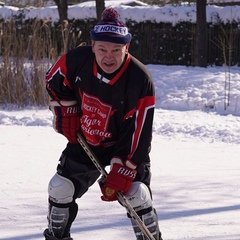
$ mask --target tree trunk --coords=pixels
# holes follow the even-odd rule
[[[63,52],[62,54],[67,52],[69,49],[70,42],[69,39],[69,33],[70,31],[68,21],[68,5],[67,0],[54,0],[58,8],[59,17],[60,27],[61,25],[62,38],[63,48]]]
[[[105,8],[105,1],[103,0],[95,0],[96,4],[96,9],[97,21],[100,21],[101,19],[101,15],[102,13]]]
[[[195,60],[195,64],[196,66],[205,67],[207,66],[207,30],[206,11],[206,0],[197,0],[197,4],[196,2],[197,8],[197,13],[196,40],[196,45]]]
[[[54,1],[56,4],[58,8],[59,17],[60,21],[61,24],[62,22],[63,24],[64,20],[68,20],[68,5],[67,0],[54,0]]]

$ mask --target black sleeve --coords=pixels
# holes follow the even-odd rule
[[[129,99],[131,107],[125,117],[123,125],[120,132],[118,142],[115,149],[115,156],[125,160],[128,160],[137,165],[140,163],[149,159],[148,156],[151,147],[152,133],[152,129],[154,113],[155,103],[155,95],[153,83],[151,78],[148,73],[143,76],[144,80],[142,82],[137,78],[139,88],[138,97],[135,101],[130,95]],[[135,92],[138,91],[135,86]],[[130,89],[134,89],[132,85]],[[134,96],[134,93],[130,94]]]

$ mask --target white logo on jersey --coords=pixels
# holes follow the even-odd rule
[[[77,81],[81,81],[81,77],[77,76],[76,75],[75,84]]]

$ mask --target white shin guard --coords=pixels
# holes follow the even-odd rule
[[[135,210],[137,213],[141,218],[145,225],[156,240],[161,240],[161,235],[158,224],[158,220],[156,212],[154,208],[153,208],[151,195],[149,190],[147,186],[144,184],[140,182],[133,182],[131,188],[127,194],[126,197],[131,205]],[[131,220],[131,221],[137,240],[146,240],[145,236],[144,235],[141,231],[136,222],[132,219]]]
[[[69,232],[72,221],[70,220],[76,217],[70,215],[75,215],[76,207],[73,202],[73,197],[75,189],[74,184],[67,178],[63,177],[56,173],[52,178],[49,183],[48,194],[49,192],[49,207],[48,222],[49,224],[48,229],[51,234],[56,237],[60,238],[69,236]]]
[[[48,189],[48,193],[51,201],[52,201],[59,204],[65,204],[70,203],[73,201],[73,197],[75,189],[73,182],[66,178],[56,173],[52,178],[49,183]]]

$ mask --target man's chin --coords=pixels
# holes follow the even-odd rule
[[[103,71],[108,74],[110,74],[116,71],[117,70],[116,67],[112,66],[108,67],[110,66],[104,66]]]

